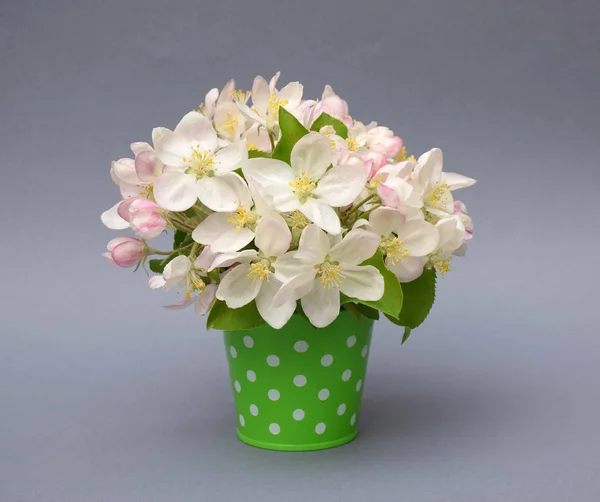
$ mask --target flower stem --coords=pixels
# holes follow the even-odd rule
[[[367,197],[361,201],[348,212],[345,216],[349,216],[353,214],[359,210],[361,206],[368,202],[377,196],[376,194],[372,194]]]

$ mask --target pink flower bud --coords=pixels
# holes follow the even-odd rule
[[[139,239],[128,237],[119,237],[111,240],[107,245],[108,253],[102,254],[117,265],[125,268],[130,267],[138,263],[144,256],[144,243]]]
[[[396,137],[388,127],[378,126],[370,130],[368,134],[368,140],[367,142],[370,149],[381,153],[388,157],[394,157],[400,153],[403,146],[403,142],[401,138],[397,136]]]
[[[138,237],[145,239],[150,239],[155,237],[165,230],[167,223],[162,211],[156,203],[148,199],[141,197],[132,197],[122,202],[118,208],[118,212],[119,216],[128,222]]]

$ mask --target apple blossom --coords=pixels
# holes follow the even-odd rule
[[[107,252],[102,255],[120,267],[126,268],[131,267],[139,263],[145,257],[145,244],[139,239],[128,237],[119,237],[111,240],[107,245]]]
[[[275,296],[273,301],[276,306],[300,299],[303,311],[315,327],[326,327],[338,316],[340,309],[340,292],[352,298],[368,301],[380,300],[384,292],[384,280],[379,271],[371,265],[361,266],[360,264],[372,256],[381,243],[380,237],[374,233],[363,229],[352,230],[338,243],[332,246],[329,237],[316,225],[310,225],[304,230],[300,239],[298,251],[282,256],[275,264],[275,277],[283,281],[283,285]]]
[[[153,201],[140,197],[132,197],[119,204],[117,211],[119,215],[124,221],[128,222],[129,226],[133,229],[137,236],[147,240],[156,237],[165,230],[167,226],[167,222],[163,214],[164,211]]]
[[[173,131],[162,127],[153,129],[153,141],[157,155],[168,168],[154,182],[154,198],[161,207],[170,211],[185,211],[194,205],[198,199],[209,208],[215,211],[231,211],[237,209],[240,192],[247,188],[243,179],[233,171],[238,168],[247,157],[247,151],[243,142],[239,141],[220,149],[217,134],[209,120],[197,111],[186,114]]]
[[[365,185],[367,174],[362,162],[338,165],[328,169],[333,160],[333,151],[327,137],[317,132],[311,132],[296,142],[291,152],[291,167],[279,160],[260,158],[247,160],[243,168],[245,178],[255,183],[271,196],[274,208],[279,211],[288,212],[298,210],[314,223],[331,234],[337,234],[341,232],[339,216],[333,208],[346,206],[352,203]]]
[[[421,219],[406,220],[405,216],[400,211],[389,208],[381,207],[373,211],[369,216],[370,230],[381,236],[381,243],[380,247],[384,255],[386,265],[398,278],[402,282],[410,282],[421,275],[426,261],[426,256],[435,250],[439,240],[438,233],[435,226]]]
[[[224,277],[220,284],[216,294],[217,298],[224,301],[231,308],[240,308],[255,299],[258,311],[268,324],[277,329],[281,328],[289,319],[295,310],[296,302],[291,300],[275,306],[273,299],[278,292],[282,284],[274,275],[274,267],[277,263],[278,258],[286,252],[290,246],[292,235],[282,216],[275,214],[264,216],[260,221],[256,229],[256,246],[259,251],[249,250],[236,253],[223,254],[215,259],[211,268],[220,267],[228,267],[237,263]]]

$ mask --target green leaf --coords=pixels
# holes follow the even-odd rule
[[[151,271],[158,274],[162,274],[164,270],[165,265],[161,265],[163,260],[155,259],[150,259],[148,263]]]
[[[346,125],[340,121],[325,113],[321,113],[317,119],[316,119],[311,128],[312,131],[319,131],[323,127],[329,125],[333,127],[337,135],[343,138],[343,139],[347,139],[348,135],[348,129]]]
[[[249,150],[248,153],[248,157],[249,159],[256,158],[270,158],[272,153],[263,151],[258,150]]]
[[[226,331],[245,330],[255,328],[265,323],[265,322],[259,314],[254,301],[238,309],[232,309],[228,307],[224,301],[216,300],[208,316],[206,325],[207,329],[228,330]]]
[[[405,343],[408,339],[411,333],[411,328],[407,327],[405,327],[404,334],[402,340],[401,345]]]
[[[395,324],[413,329],[419,326],[425,321],[433,305],[435,298],[436,275],[435,270],[430,270],[426,269],[420,277],[410,282],[402,284],[404,296],[404,306],[401,313],[396,319],[387,317]]]
[[[173,249],[177,249],[181,247],[188,236],[189,235],[185,232],[181,230],[176,230],[174,234],[174,236]]]
[[[386,267],[380,249],[373,256],[360,265],[371,265],[378,269],[384,279],[384,295],[379,301],[365,301],[354,298],[350,298],[343,295],[341,299],[343,304],[350,302],[359,303],[380,311],[389,316],[398,317],[403,307],[403,292],[399,282],[395,275]]]
[[[379,311],[373,308],[366,305],[360,304],[356,304],[355,306],[360,313],[364,316],[370,319],[374,320],[378,320],[379,318]]]
[[[291,114],[282,107],[279,107],[279,126],[281,130],[281,137],[272,155],[272,158],[280,160],[289,164],[291,151],[293,147],[299,139],[306,135],[309,131]]]

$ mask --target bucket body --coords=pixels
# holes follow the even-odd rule
[[[342,445],[354,439],[358,432],[358,419],[372,332],[373,321],[364,317],[358,320],[343,310],[337,319],[326,328],[315,328],[301,315],[295,314],[282,329],[276,330],[267,325],[255,329],[242,331],[225,331],[224,336],[237,417],[237,436],[245,443],[261,448],[285,451],[302,451],[324,449]]]

